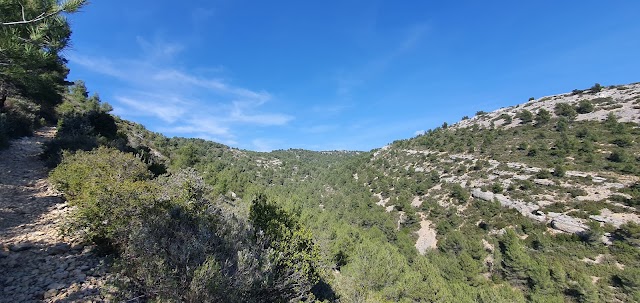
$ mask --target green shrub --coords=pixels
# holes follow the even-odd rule
[[[624,241],[633,246],[640,247],[640,225],[634,222],[629,221],[618,228],[614,233],[615,238],[619,240]]]
[[[572,198],[574,198],[580,196],[585,196],[588,194],[584,189],[580,188],[569,188],[571,189],[567,189],[567,193],[569,193]]]
[[[12,138],[17,138],[31,135],[35,129],[41,126],[39,115],[40,107],[33,102],[20,98],[9,98],[5,107],[0,114],[0,148],[8,146],[8,141]]]
[[[617,117],[614,113],[610,112],[607,116],[605,120],[603,122],[604,126],[613,134],[618,135],[626,134],[627,130],[624,123],[619,123]]]
[[[580,127],[576,132],[576,136],[577,138],[581,138],[583,139],[588,137],[591,136],[591,133],[587,127]]]
[[[555,127],[558,132],[564,132],[568,129],[569,125],[569,123],[565,117],[560,117],[557,122]]]
[[[599,83],[595,83],[590,89],[591,92],[594,93],[600,92],[603,88]]]
[[[71,228],[86,231],[88,239],[108,245],[122,242],[132,220],[153,201],[151,194],[154,190],[146,181],[150,176],[145,164],[131,154],[126,154],[112,149],[100,148],[89,152],[80,151],[75,154],[65,153],[62,163],[51,172],[50,179],[58,188],[64,192],[69,202],[75,209],[71,216],[75,217]]]
[[[559,202],[555,202],[555,203],[545,206],[544,209],[547,212],[554,212],[561,213],[565,211],[567,207],[567,205],[563,203]]]
[[[615,278],[620,281],[620,285],[621,285],[625,292],[632,296],[634,301],[640,298],[640,269],[636,268],[629,267],[624,270],[619,274]]]
[[[566,172],[565,168],[561,165],[559,164],[557,165],[556,165],[552,174],[556,177],[564,177],[564,176]]]
[[[537,113],[535,118],[537,127],[538,126],[543,125],[547,123],[551,120],[551,114],[545,109],[540,109]]]
[[[592,102],[588,100],[581,100],[578,104],[576,108],[577,113],[582,114],[593,112],[595,108]]]
[[[505,190],[504,189],[500,183],[493,183],[491,187],[491,191],[494,193],[501,193]]]
[[[622,197],[622,202],[630,206],[640,206],[640,183],[635,183],[633,184],[620,190],[622,192],[627,194],[631,196],[630,198],[625,198],[621,196],[618,197]]]
[[[61,160],[63,150],[75,151],[78,150],[88,151],[100,146],[107,146],[124,150],[126,145],[127,139],[118,133],[114,117],[108,113],[113,109],[108,103],[102,103],[99,97],[96,95],[89,97],[86,87],[82,81],[78,81],[75,85],[71,86],[64,98],[64,102],[56,108],[58,119],[58,131],[55,138],[46,144],[42,156],[48,166],[55,167]]]
[[[504,120],[504,124],[507,125],[512,123],[512,119],[511,115],[507,114],[501,114],[499,117],[499,118]]]
[[[532,122],[533,120],[533,115],[530,111],[526,110],[523,110],[517,114],[516,117],[520,119],[522,124],[526,124]]]
[[[625,150],[621,149],[616,149],[609,155],[608,160],[618,163],[624,163],[629,161],[630,159],[629,155],[627,154]]]
[[[588,230],[587,230],[581,234],[582,239],[586,242],[593,244],[600,243],[601,239],[604,234],[604,231],[601,226],[599,222],[591,221],[590,220],[587,224],[588,226]],[[588,219],[588,215],[587,213],[587,217]]]
[[[610,141],[610,143],[617,145],[619,147],[631,147],[633,144],[633,138],[629,135],[623,135],[619,136]]]
[[[577,113],[574,107],[567,103],[557,103],[555,107],[555,114],[559,116],[564,117],[570,120],[574,120],[577,115]]]
[[[268,248],[274,251],[268,258],[272,268],[266,277],[267,285],[263,285],[264,291],[260,296],[267,301],[277,301],[283,297],[292,299],[299,298],[310,290],[319,278],[316,266],[318,259],[318,251],[312,239],[311,233],[307,230],[290,214],[267,200],[265,195],[258,195],[253,201],[251,205],[249,219],[255,229],[256,235],[264,236],[268,244]]]
[[[503,276],[510,281],[517,284],[525,285],[529,276],[528,271],[535,265],[530,255],[527,252],[525,247],[518,238],[517,234],[511,229],[507,229],[505,234],[500,239],[500,250],[503,256],[502,269]]]
[[[456,199],[460,202],[467,202],[470,197],[470,193],[459,184],[454,184],[450,186],[450,196]]]
[[[536,173],[535,177],[539,179],[547,179],[551,177],[552,175],[550,171],[546,169],[542,169]]]

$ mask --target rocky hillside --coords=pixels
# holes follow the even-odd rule
[[[533,98],[526,103],[500,109],[490,113],[477,115],[470,119],[465,119],[455,124],[453,128],[465,128],[477,124],[482,127],[489,127],[493,124],[496,127],[512,128],[522,124],[522,119],[518,116],[523,110],[527,110],[535,114],[539,109],[544,109],[550,112],[553,117],[559,117],[554,108],[559,104],[566,103],[580,109],[580,104],[592,103],[593,108],[583,107],[581,112],[577,112],[576,121],[603,121],[612,112],[620,122],[627,122],[640,123],[640,83],[605,87],[597,86],[583,90],[575,90],[569,93],[547,96],[537,99]]]
[[[402,214],[420,209],[424,203],[436,203],[443,207],[454,207],[462,214],[468,204],[458,202],[458,195],[469,196],[482,201],[498,201],[501,206],[517,210],[521,215],[549,226],[551,232],[581,233],[588,229],[587,222],[594,222],[619,227],[628,222],[640,223],[636,202],[639,156],[638,140],[640,116],[640,83],[579,91],[545,97],[489,113],[480,112],[473,118],[463,120],[447,128],[440,128],[410,140],[396,142],[373,153],[369,161],[370,167],[384,174],[383,178],[374,177],[365,183],[387,212],[399,207]],[[421,212],[416,212],[423,222],[423,230],[428,217]],[[453,189],[462,188],[462,194],[453,193]],[[425,180],[430,178],[438,180],[430,182],[424,187]],[[412,186],[419,187],[411,192],[404,189]],[[624,156],[623,162],[614,157],[620,154]],[[604,243],[610,243],[607,237],[602,237]],[[539,118],[545,110],[547,118]]]

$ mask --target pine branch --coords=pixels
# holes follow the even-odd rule
[[[68,0],[49,12],[43,12],[37,16],[31,19],[27,20],[25,14],[24,7],[21,3],[22,20],[18,21],[6,22],[0,22],[0,26],[4,26],[19,25],[36,23],[40,21],[44,20],[57,15],[64,12],[69,13],[77,12],[80,8],[88,3],[88,0]]]
[[[29,20],[25,20],[10,22],[4,22],[0,23],[1,26],[6,26],[15,25],[26,24],[35,23],[43,20],[62,12],[61,8],[58,10],[54,11],[47,14],[45,13],[40,14],[38,17]]]

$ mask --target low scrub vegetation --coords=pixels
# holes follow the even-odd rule
[[[74,209],[68,232],[80,232],[89,240],[118,255],[124,274],[136,281],[137,291],[157,300],[200,302],[205,301],[229,301],[275,302],[306,299],[319,278],[317,271],[318,252],[310,234],[293,216],[267,200],[265,196],[259,195],[252,201],[249,217],[243,218],[224,211],[209,199],[210,190],[196,171],[187,169],[152,179],[146,165],[133,155],[107,148],[100,148],[89,152],[66,153],[61,164],[51,172],[51,180],[64,192]]]

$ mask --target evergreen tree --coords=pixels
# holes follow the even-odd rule
[[[66,84],[65,78],[68,72],[65,59],[61,56],[61,52],[69,45],[71,30],[69,25],[62,13],[72,13],[77,11],[88,2],[84,0],[71,0],[60,3],[54,0],[27,0],[23,1],[13,0],[1,0],[0,8],[0,109],[2,109],[8,95],[18,93],[35,100],[45,106],[44,110],[49,110],[51,106],[61,102],[61,86]]]
[[[545,109],[540,109],[536,115],[535,119],[536,123],[536,127],[537,126],[543,125],[549,122],[551,118],[551,114]]]

